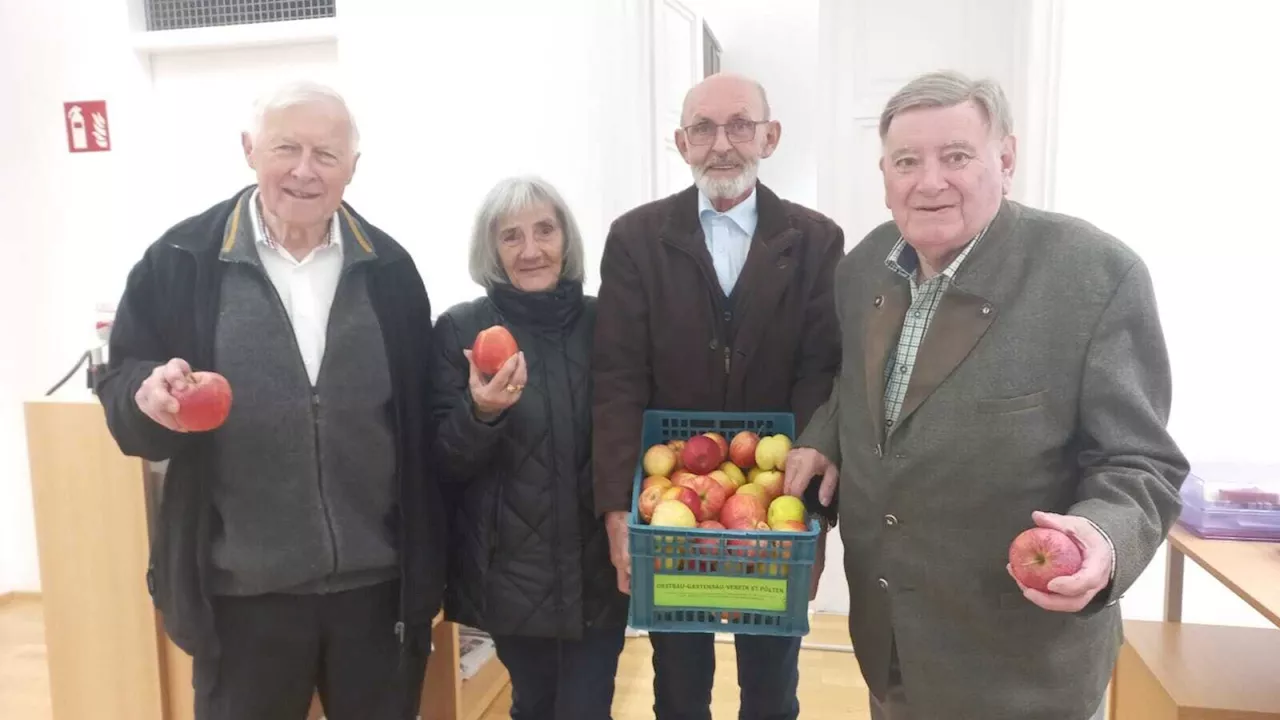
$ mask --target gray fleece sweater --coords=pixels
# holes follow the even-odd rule
[[[343,227],[344,264],[331,309],[323,362],[314,388],[309,380],[287,315],[260,261],[249,221],[250,203],[246,204],[221,257],[225,264],[215,344],[215,369],[228,378],[234,394],[232,413],[215,438],[217,470],[212,496],[220,521],[213,534],[214,593],[226,595],[252,595],[270,592],[323,593],[359,587],[397,577],[395,460],[390,412],[391,383],[379,324],[369,300],[363,264],[374,257],[373,250]]]

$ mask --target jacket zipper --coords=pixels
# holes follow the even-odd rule
[[[311,395],[311,412],[313,424],[314,457],[317,476],[317,483],[321,508],[325,518],[326,528],[330,543],[332,558],[331,573],[336,573],[339,566],[338,547],[332,517],[326,495],[321,457],[320,422],[319,418],[321,406],[318,388],[308,382]],[[279,309],[288,320],[288,314],[278,290],[263,267],[250,263],[245,263],[256,269],[272,290]],[[301,350],[294,332],[287,333],[293,344],[297,358],[303,373],[307,375],[307,370],[302,359]],[[349,269],[344,267],[340,272],[339,280],[335,292],[335,296]]]
[[[318,390],[313,386],[312,391],[312,407],[313,431],[317,480],[321,507],[324,514],[327,529],[332,549],[333,562],[331,572],[336,574],[339,566],[339,560],[338,547],[331,514],[326,496],[323,467],[321,456],[320,423],[321,404]]]
[[[555,612],[558,624],[566,622],[562,615],[564,604],[563,583],[559,566],[561,559],[559,551],[560,519],[561,515],[560,490],[559,486],[561,481],[560,468],[560,453],[556,441],[556,422],[549,422],[548,427],[551,442],[552,476],[552,502],[554,530],[551,534],[551,550],[555,591]],[[549,376],[546,362],[542,362],[541,372],[545,417],[552,418],[551,396],[548,382]]]

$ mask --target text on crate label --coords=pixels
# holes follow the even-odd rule
[[[689,607],[780,612],[787,609],[787,579],[761,579],[662,575],[654,575],[654,605],[668,607]]]

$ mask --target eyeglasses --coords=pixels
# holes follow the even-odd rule
[[[725,128],[726,136],[730,143],[742,143],[752,141],[756,133],[756,127],[770,121],[755,121],[744,119],[733,119],[727,123],[721,124],[716,124],[709,121],[702,121],[682,128],[689,143],[693,145],[709,145],[714,143],[721,127]]]

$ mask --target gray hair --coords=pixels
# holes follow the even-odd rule
[[[879,132],[882,142],[886,136],[892,120],[898,115],[911,110],[923,108],[944,108],[972,101],[984,115],[987,126],[1001,139],[1012,133],[1012,115],[1006,96],[998,83],[989,79],[971,80],[963,74],[953,71],[938,71],[917,76],[900,89],[887,103],[880,117]]]
[[[317,104],[335,104],[346,115],[350,128],[350,140],[353,153],[358,153],[360,136],[354,116],[342,95],[331,87],[310,80],[295,80],[280,85],[261,96],[255,101],[251,118],[246,132],[256,141],[261,132],[265,117],[270,112],[300,105]]]
[[[562,229],[564,246],[562,256],[561,279],[583,282],[585,264],[583,240],[574,216],[556,189],[549,183],[537,176],[508,177],[500,181],[487,193],[475,217],[469,251],[469,268],[472,279],[478,284],[486,288],[510,282],[500,258],[497,245],[499,226],[505,217],[541,203],[547,203],[553,208]]]

